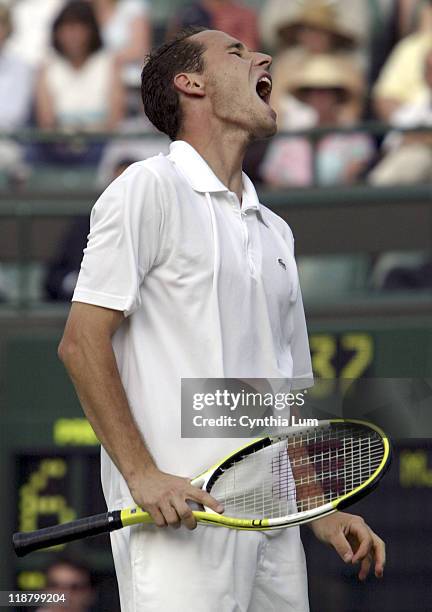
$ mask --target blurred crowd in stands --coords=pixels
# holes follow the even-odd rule
[[[432,0],[215,0],[170,3],[163,28],[153,22],[152,0],[0,0],[0,149],[0,175],[6,178],[6,184],[22,186],[39,167],[97,167],[98,187],[106,185],[126,160],[142,159],[168,149],[169,141],[160,137],[142,113],[140,105],[140,73],[144,58],[152,46],[174,35],[182,26],[197,25],[220,29],[243,41],[249,48],[268,51],[274,56],[272,104],[278,113],[279,135],[268,141],[255,143],[247,154],[245,170],[257,184],[274,188],[343,185],[365,182],[374,185],[410,184],[432,180],[432,133],[417,130],[432,125]],[[89,138],[64,141],[22,143],[13,133],[31,127],[68,134],[88,132]],[[384,122],[390,126],[387,136],[375,136],[356,125],[372,120]],[[100,140],[100,132],[127,134],[125,140]],[[311,141],[306,132],[312,128],[326,128]]]
[[[140,69],[151,46],[174,35],[182,26],[197,25],[220,29],[243,41],[250,49],[263,49],[274,54],[272,103],[277,111],[281,135],[270,142],[262,143],[248,156],[247,169],[255,181],[282,188],[318,185],[350,184],[366,178],[376,185],[427,180],[432,173],[432,151],[428,136],[396,130],[430,125],[432,76],[432,2],[428,0],[271,0],[247,5],[245,0],[206,0],[177,3],[177,13],[168,17],[163,31],[152,24],[152,8],[150,0],[0,0],[0,129],[7,132],[29,127],[66,132],[154,132],[139,108]],[[39,143],[23,148],[12,138],[1,140],[0,169],[14,179],[21,179],[37,164],[87,165],[100,163],[105,158],[119,160],[100,139],[72,142]],[[387,122],[396,128],[384,141],[357,130],[323,134],[313,145],[305,135],[288,133],[319,127],[348,128],[371,118]],[[150,138],[136,140],[128,157],[146,158],[162,146]],[[118,156],[125,157],[125,149],[117,145]]]

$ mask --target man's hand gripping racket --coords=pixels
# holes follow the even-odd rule
[[[170,526],[176,528],[183,524],[190,529],[195,529],[197,522],[191,507],[203,509],[206,507],[219,514],[223,512],[223,506],[206,491],[199,487],[204,483],[204,479],[195,479],[192,485],[190,479],[175,476],[162,472],[155,467],[146,469],[145,475],[137,480],[136,487],[132,485],[130,489],[133,498],[139,507],[145,509],[150,515],[154,523],[159,527]]]

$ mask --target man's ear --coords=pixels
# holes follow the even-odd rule
[[[174,78],[174,85],[177,90],[183,94],[201,97],[205,96],[204,85],[203,80],[195,73],[178,73]]]

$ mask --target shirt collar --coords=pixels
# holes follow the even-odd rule
[[[179,169],[194,190],[204,193],[209,192],[217,192],[228,191],[227,187],[220,181],[205,161],[193,147],[189,143],[180,140],[171,143],[169,157]]]
[[[229,192],[229,189],[221,182],[198,152],[188,143],[180,140],[179,140],[171,143],[170,148],[169,158],[178,168],[194,190],[202,193]],[[263,215],[257,194],[252,182],[244,172],[242,173],[243,181],[242,211],[253,209],[258,211],[261,219],[266,226],[267,224]]]

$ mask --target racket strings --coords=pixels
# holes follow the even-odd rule
[[[383,444],[380,435],[351,426],[331,426],[318,428],[285,436],[274,437],[268,446],[244,455],[223,471],[212,487],[211,494],[224,504],[226,516],[250,518],[278,518],[309,510],[325,504],[351,492],[373,475],[380,465],[383,455]]]

